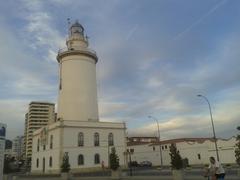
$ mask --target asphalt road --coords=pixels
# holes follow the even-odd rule
[[[130,176],[130,170],[128,169],[122,171],[122,180],[160,180],[158,179],[167,180],[172,180],[172,174],[171,169],[159,169],[155,167],[149,167],[151,168],[143,167],[136,167],[138,168],[133,168],[132,175],[134,176]],[[76,174],[70,179],[73,180],[104,180],[111,180],[111,171],[107,169],[103,171],[87,173],[88,172]],[[191,169],[185,169],[184,172],[184,179],[187,180],[206,180],[208,179],[203,177],[204,173],[204,170],[200,168],[193,168]],[[60,179],[60,175],[38,175],[40,176],[32,175],[29,176],[23,175],[22,176],[18,176],[17,180],[58,180]],[[237,169],[226,169],[226,180],[239,180],[239,177],[237,177]]]
[[[136,167],[132,168],[132,176],[171,176],[172,174],[171,169],[159,169],[155,167]],[[203,176],[205,172],[204,169],[196,168],[192,168],[194,169],[185,169],[184,172],[185,176]],[[82,173],[75,175],[78,176],[88,177],[99,176],[110,176],[111,174],[112,173],[108,170],[106,170],[104,171],[94,172],[90,173]],[[237,170],[235,169],[226,169],[226,176],[236,176],[237,174]],[[127,170],[123,170],[122,173],[123,176],[130,176],[131,173],[129,169]]]

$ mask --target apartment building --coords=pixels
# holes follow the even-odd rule
[[[26,113],[25,118],[25,134],[24,132],[25,137],[24,144],[25,144],[25,148],[24,153],[25,151],[25,156],[27,160],[31,160],[32,152],[32,144],[33,132],[38,129],[47,125],[50,124],[54,123],[56,121],[55,114],[55,105],[54,103],[44,102],[31,102],[29,105],[28,113]]]
[[[17,160],[21,160],[23,158],[24,142],[24,136],[18,136],[14,138],[12,142],[12,153]]]

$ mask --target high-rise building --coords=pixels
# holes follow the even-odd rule
[[[25,148],[24,152],[25,152],[26,159],[31,159],[32,151],[32,144],[33,132],[38,129],[54,122],[55,122],[55,104],[47,102],[31,102],[29,105],[29,109],[25,116],[25,134],[24,132],[25,137],[24,144],[25,144]]]
[[[24,142],[24,136],[18,136],[14,138],[13,141],[12,148],[12,152],[17,160],[19,160],[23,158]]]
[[[97,94],[96,71],[96,66],[98,58],[95,52],[88,47],[88,39],[85,35],[83,26],[77,21],[69,26],[69,35],[66,42],[67,47],[58,53],[57,58],[60,70],[60,78],[58,102],[58,113],[56,122],[38,130],[33,133],[33,149],[31,173],[60,173],[63,157],[68,156],[72,172],[77,172],[88,169],[97,169],[101,168],[101,163],[108,167],[110,159],[109,155],[112,147],[114,146],[119,157],[120,166],[126,165],[125,156],[126,148],[125,133],[126,127],[124,122],[103,122],[99,121]]]
[[[1,123],[0,124],[0,179],[3,179],[3,175],[4,161],[5,145],[5,141],[6,129],[6,125]]]

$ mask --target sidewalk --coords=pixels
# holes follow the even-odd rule
[[[172,177],[170,176],[135,176],[129,177],[131,176],[127,176],[120,178],[123,180],[172,180]],[[71,178],[71,180],[112,180],[111,177],[73,177],[75,178]],[[51,177],[53,178],[47,177],[42,177],[32,178],[23,177],[15,179],[18,180],[61,180],[61,178]],[[185,180],[207,180],[206,178],[198,176],[189,176],[184,179]],[[227,180],[239,180],[239,178],[235,176],[228,176],[224,179]]]

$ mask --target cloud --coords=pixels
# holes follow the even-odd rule
[[[99,60],[97,64],[99,107],[100,119],[104,121],[127,121],[129,134],[156,134],[156,124],[148,119],[147,115],[152,115],[158,118],[162,128],[164,138],[180,136],[194,136],[211,135],[208,110],[204,101],[195,96],[200,93],[209,97],[213,107],[214,117],[219,134],[223,136],[232,135],[239,115],[237,110],[239,98],[239,60],[239,24],[236,19],[238,11],[232,7],[237,7],[236,2],[219,1],[206,12],[209,3],[205,2],[194,3],[189,1],[184,3],[179,3],[175,1],[138,2],[118,1],[107,1],[103,3],[99,1],[62,1],[58,0],[44,1],[21,0],[15,12],[6,17],[6,13],[2,8],[0,22],[0,37],[4,43],[0,43],[1,62],[0,71],[0,103],[17,103],[17,111],[22,113],[18,119],[24,120],[20,105],[24,107],[32,100],[47,100],[56,102],[58,81],[58,70],[56,56],[58,48],[64,46],[67,33],[66,24],[66,18],[77,19],[85,26],[85,31],[90,37],[90,47],[97,51]],[[10,120],[9,128],[17,130],[13,123],[17,117],[8,117],[6,112],[6,119]],[[181,22],[195,18],[195,22],[183,28]],[[16,4],[9,3],[3,6],[16,9]],[[204,30],[198,25],[204,21]],[[190,33],[191,29],[198,27],[195,31]],[[212,21],[206,21],[210,15]],[[231,6],[232,14],[228,11]],[[218,16],[214,16],[218,10]],[[172,41],[173,37],[178,41]]]
[[[181,137],[213,137],[211,124],[209,112],[205,116],[204,114],[194,115],[186,115],[181,117],[177,116],[171,119],[166,119],[165,122],[161,122],[159,123],[162,139],[176,138]],[[223,105],[219,105],[214,112],[213,117],[216,132],[218,137],[227,137],[235,135],[237,133],[236,128],[239,123],[239,118],[240,114],[237,110],[232,111],[232,107],[235,107],[236,110],[240,107],[240,103],[231,102],[227,102]],[[134,129],[129,130],[131,136],[138,135],[142,135],[157,136],[157,126],[156,122],[152,122],[141,127]],[[229,115],[228,111],[235,112],[230,114]],[[206,106],[206,110],[208,110],[207,105]]]
[[[7,137],[10,138],[8,137],[12,138],[19,135],[23,135],[24,131],[24,124],[25,114],[27,109],[27,105],[26,101],[22,100],[9,99],[7,100],[1,100],[0,103],[0,107],[1,123],[7,124]]]
[[[55,62],[56,61],[56,57],[57,56],[53,57],[53,53],[54,51],[56,55],[57,53],[57,49],[64,46],[65,40],[64,36],[58,31],[54,25],[54,21],[55,19],[51,16],[50,12],[45,11],[45,5],[43,1],[31,1],[25,0],[22,4],[23,8],[22,17],[27,23],[25,28],[22,34],[23,38],[25,38],[29,41],[26,42],[31,44],[29,46],[36,50],[40,48],[42,50],[40,51],[45,50],[45,56],[46,60],[51,60]]]
[[[173,39],[174,40],[176,40],[182,37],[183,36],[192,29],[196,26],[201,23],[208,17],[214,13],[216,10],[217,12],[217,9],[224,5],[228,0],[222,0],[218,2],[208,11],[208,12],[203,15],[193,23],[189,26],[183,31],[176,35]]]

